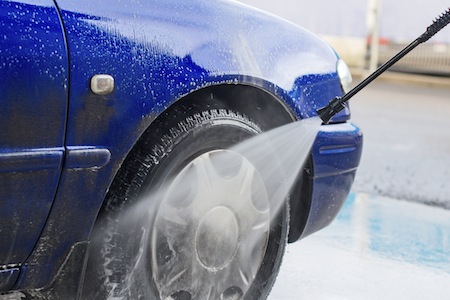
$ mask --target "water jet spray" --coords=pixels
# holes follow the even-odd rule
[[[342,97],[338,96],[333,99],[325,106],[317,110],[318,115],[322,120],[324,124],[328,123],[332,117],[345,108],[345,103],[370,83],[380,75],[410,52],[420,44],[426,42],[438,32],[450,23],[450,7],[430,25],[424,33],[388,61],[382,65],[374,72]]]

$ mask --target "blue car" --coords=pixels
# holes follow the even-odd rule
[[[327,226],[338,213],[350,190],[361,155],[363,133],[350,122],[350,110],[346,108],[320,129],[307,160],[281,209],[275,212],[269,204],[264,188],[254,189],[254,182],[262,182],[249,161],[228,149],[233,145],[266,131],[299,120],[317,116],[316,110],[343,93],[343,87],[348,81],[348,70],[331,47],[310,32],[283,20],[234,1],[222,0],[136,0],[0,0],[0,294],[15,293],[21,297],[38,299],[265,299],[273,286],[287,242],[294,242]],[[222,154],[237,162],[230,174],[198,171],[215,167],[211,157]],[[196,184],[175,186],[182,177],[197,177]],[[252,235],[258,231],[257,240],[249,245],[244,237]],[[211,187],[211,182],[223,182],[218,188]],[[254,178],[246,182],[246,173]]]

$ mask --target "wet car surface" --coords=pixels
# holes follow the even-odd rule
[[[283,125],[316,116],[317,109],[342,92],[342,76],[336,67],[341,61],[332,48],[307,30],[234,1],[121,1],[22,0],[0,2],[0,128],[0,292],[21,291],[35,298],[61,299],[79,296],[84,299],[100,299],[109,296],[134,299],[146,295],[150,298],[199,298],[211,296],[266,298],[275,279],[286,242],[294,242],[327,226],[339,211],[351,187],[362,151],[362,132],[350,120],[350,110],[346,108],[326,125],[322,125],[287,203],[277,212],[271,206],[247,210],[254,220],[245,226],[239,205],[227,205],[223,192],[212,189],[201,179],[185,193],[196,199],[209,199],[213,205],[200,216],[194,217],[200,201],[180,204],[170,197],[153,198],[138,218],[123,222],[123,216],[149,194],[155,195],[184,168],[196,170],[195,175],[202,178],[202,166],[214,169],[209,157],[247,139]],[[241,173],[252,179],[238,189],[228,189],[226,184],[220,185],[225,192],[233,191],[233,200],[244,193],[243,202],[258,207],[255,197],[268,197],[251,184],[259,181],[255,171],[240,156],[234,175]],[[263,239],[247,250],[258,258],[249,265],[236,254],[247,249],[244,237],[261,228]],[[230,276],[220,285],[201,286],[195,274],[211,275],[224,270],[241,276]],[[233,241],[227,251],[229,259],[211,256],[211,244],[218,247],[226,238]],[[231,235],[210,226],[218,215],[224,215],[224,224],[232,224],[235,229]],[[159,271],[173,264],[185,266],[173,274]],[[166,215],[160,208],[174,203],[179,204]],[[215,170],[212,177],[217,180],[229,177]],[[195,240],[196,251],[187,251],[186,245]],[[170,219],[175,214],[186,223],[174,223]],[[185,268],[191,260],[196,261],[195,268]],[[189,237],[182,244],[177,241],[185,236]],[[276,156],[267,160],[275,164]],[[203,166],[196,158],[207,161]]]

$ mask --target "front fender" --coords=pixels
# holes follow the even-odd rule
[[[331,99],[342,93],[336,73],[337,56],[329,46],[309,32],[288,22],[233,1],[190,0],[141,1],[81,0],[57,0],[70,57],[70,78],[69,109],[65,145],[68,154],[56,197],[48,220],[34,252],[24,265],[16,289],[43,287],[51,281],[73,245],[89,239],[90,232],[108,189],[120,165],[141,135],[156,117],[182,97],[205,87],[226,84],[244,84],[256,86],[276,96],[284,102],[299,119],[315,115],[315,109],[324,105]],[[106,95],[96,95],[90,89],[90,78],[97,74],[110,74],[115,80],[115,91]],[[89,163],[72,164],[80,158],[87,158]]]

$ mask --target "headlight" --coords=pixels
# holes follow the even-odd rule
[[[348,66],[347,65],[342,59],[339,59],[337,65],[337,71],[343,91],[346,93],[351,89],[352,77],[351,73]]]

